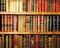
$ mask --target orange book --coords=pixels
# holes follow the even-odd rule
[[[5,31],[8,31],[8,20],[6,19],[8,19],[6,14],[5,16]]]

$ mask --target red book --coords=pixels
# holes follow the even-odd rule
[[[40,36],[38,35],[36,35],[36,48],[40,48]]]
[[[42,7],[41,5],[42,9],[41,7],[43,13],[45,10],[45,0],[42,0]]]
[[[48,0],[45,0],[45,12],[49,11],[48,10]]]
[[[29,43],[29,35],[26,35],[26,48],[30,48],[27,46],[31,45]]]
[[[42,0],[37,0],[39,1],[38,6],[38,11],[41,12],[42,10]]]
[[[58,12],[59,11],[58,4],[58,0],[55,0],[55,12]]]

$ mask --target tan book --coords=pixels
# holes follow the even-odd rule
[[[37,16],[33,16],[33,25],[34,23],[33,28],[33,32],[37,32]]]
[[[25,27],[26,32],[30,32],[30,16],[25,16],[25,21],[26,29]]]

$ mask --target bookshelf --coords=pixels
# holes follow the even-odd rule
[[[0,29],[1,27],[0,31],[1,29],[0,34],[0,48],[60,48],[60,0],[0,0]]]
[[[24,35],[24,34],[27,35],[27,34],[30,35],[34,35],[32,34],[37,35],[35,34],[44,35],[60,35],[60,32],[31,32],[33,33],[29,32],[0,32],[0,36],[2,34],[7,34],[12,35],[10,34],[14,35],[12,34]]]
[[[60,15],[60,12],[0,12],[0,14],[8,14],[6,15],[10,14],[11,16],[11,14],[20,15]]]

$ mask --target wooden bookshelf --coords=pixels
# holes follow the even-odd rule
[[[3,13],[3,15],[6,14],[18,15],[60,15],[60,12],[20,12],[22,13],[18,12],[0,12],[1,16]]]
[[[0,32],[0,34],[36,34],[47,35],[60,35],[60,32]]]

